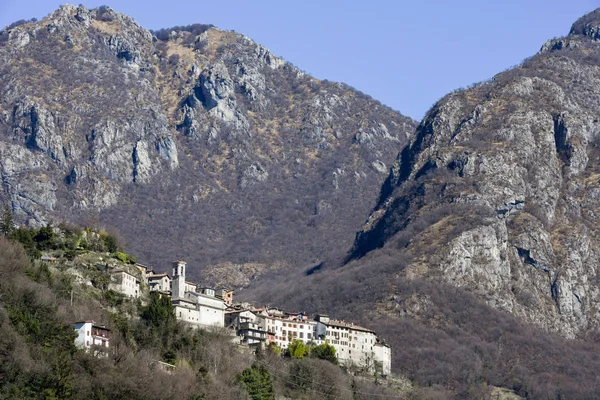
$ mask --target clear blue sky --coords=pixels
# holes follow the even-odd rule
[[[428,1],[380,0],[367,1],[349,0],[258,0],[221,0],[217,1],[189,0],[111,0],[89,1],[79,0],[89,8],[105,4],[136,19],[143,26],[150,29],[195,23],[215,24],[218,28],[235,30],[247,35],[303,70],[318,78],[345,82],[405,114],[419,120],[434,102],[451,90],[484,80],[534,54],[547,39],[567,34],[572,23],[582,15],[600,6],[600,1],[584,0],[432,0]],[[19,19],[42,18],[58,7],[61,2],[52,0],[0,0],[0,26],[5,26]]]

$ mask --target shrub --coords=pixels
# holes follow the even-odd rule
[[[326,360],[332,363],[337,365],[338,362],[335,348],[327,343],[325,343],[320,345],[313,348],[310,355],[312,357],[321,359]]]
[[[112,256],[112,257],[117,259],[122,262],[128,264],[136,264],[137,260],[136,257],[120,251],[116,251]]]

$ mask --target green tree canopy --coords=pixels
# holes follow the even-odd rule
[[[325,343],[320,345],[313,348],[311,352],[311,357],[317,358],[329,361],[337,365],[338,361],[337,360],[336,352],[335,348],[327,343]]]
[[[289,344],[288,349],[288,350],[290,357],[298,359],[302,359],[304,357],[309,354],[309,347],[301,340],[296,339],[291,343]]]

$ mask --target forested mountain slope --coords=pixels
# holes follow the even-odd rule
[[[307,263],[327,256],[335,248],[347,248],[370,208],[396,154],[416,127],[416,123],[345,85],[314,79],[243,35],[202,24],[150,32],[130,18],[104,6],[90,11],[84,7],[64,6],[41,21],[17,24],[0,31],[0,171],[2,178],[1,200],[11,207],[19,221],[35,226],[54,218],[77,220],[118,230],[141,260],[160,267],[175,258],[187,258],[193,274],[206,265],[222,264],[222,270],[239,270],[238,264],[247,264],[248,274],[260,274],[263,270]]]
[[[269,284],[256,285],[244,294],[248,297],[279,301],[306,311],[323,310],[374,326],[391,341],[396,369],[423,383],[455,388],[460,397],[468,397],[469,386],[484,381],[514,389],[521,395],[534,399],[595,398],[600,391],[596,378],[587,372],[600,358],[597,341],[600,324],[600,239],[599,232],[600,197],[600,8],[575,22],[568,36],[546,42],[539,53],[488,81],[447,95],[432,107],[398,158],[381,190],[378,203],[358,234],[346,260],[328,262],[292,277],[274,274]],[[290,290],[289,280],[296,282]]]

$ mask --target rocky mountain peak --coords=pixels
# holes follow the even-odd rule
[[[569,33],[571,35],[583,35],[588,37],[594,40],[600,40],[600,8],[599,8],[585,15],[579,19],[573,24]]]

